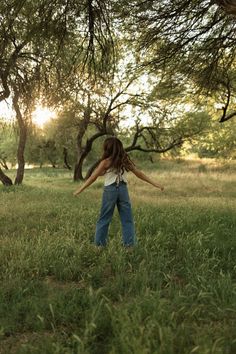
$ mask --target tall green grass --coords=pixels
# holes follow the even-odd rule
[[[26,170],[24,186],[9,188],[0,187],[0,353],[62,353],[141,354],[145,353],[168,354],[198,353],[203,354],[236,354],[236,193],[236,177],[234,165],[181,160],[177,163],[169,161],[161,161],[151,166],[145,166],[146,172],[166,186],[165,192],[161,193],[129,175],[129,188],[133,206],[138,243],[132,253],[122,247],[119,219],[116,211],[110,229],[108,247],[102,251],[93,246],[94,229],[99,210],[102,191],[102,180],[98,181],[76,199],[72,194],[77,185],[72,182],[71,173],[63,170],[43,169]]]

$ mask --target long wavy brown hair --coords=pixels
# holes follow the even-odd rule
[[[108,137],[104,142],[103,147],[103,151],[102,160],[107,158],[111,158],[111,168],[115,169],[118,172],[124,173],[125,170],[128,171],[135,165],[131,159],[124,149],[122,142],[117,138],[115,137]]]

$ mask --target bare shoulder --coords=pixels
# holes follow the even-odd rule
[[[97,178],[98,177],[104,175],[109,167],[108,168],[108,163],[105,159],[101,161],[100,162],[96,168],[93,173],[93,176]]]
[[[103,165],[105,169],[108,169],[111,165],[111,158],[107,158],[101,161],[102,165],[102,167]]]
[[[109,168],[111,164],[111,161],[108,159],[103,159],[103,161],[102,159],[96,169],[96,172],[99,174],[97,175],[102,175],[106,173],[106,172]]]

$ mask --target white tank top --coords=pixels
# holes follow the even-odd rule
[[[105,178],[104,185],[107,186],[111,184],[116,182],[123,181],[127,183],[127,179],[126,177],[127,173],[128,172],[124,171],[123,175],[122,172],[118,173],[114,170],[112,169],[108,169],[104,176],[105,176]]]

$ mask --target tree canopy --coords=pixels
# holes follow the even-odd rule
[[[236,116],[235,103],[235,48],[235,18],[236,14],[234,1],[224,0],[169,1],[141,0],[81,0],[40,0],[36,2],[32,0],[6,0],[0,4],[0,32],[1,36],[0,49],[0,101],[8,100],[12,105],[18,124],[18,142],[17,155],[18,169],[15,183],[21,183],[23,179],[25,149],[29,138],[34,136],[32,129],[32,112],[39,103],[57,110],[58,124],[54,125],[55,130],[50,137],[44,137],[39,144],[45,156],[50,150],[48,157],[54,166],[57,160],[51,157],[60,142],[62,146],[61,151],[66,166],[75,165],[74,179],[82,178],[82,164],[92,149],[94,142],[102,136],[112,134],[118,135],[122,133],[122,123],[132,116],[132,127],[128,129],[130,138],[127,150],[132,150],[164,152],[177,147],[209,127],[209,117],[222,123],[231,120]],[[65,123],[70,137],[62,132]],[[7,167],[4,153],[1,165]],[[219,105],[217,110],[211,109],[212,105]],[[71,151],[72,142],[74,138],[74,152]]]

